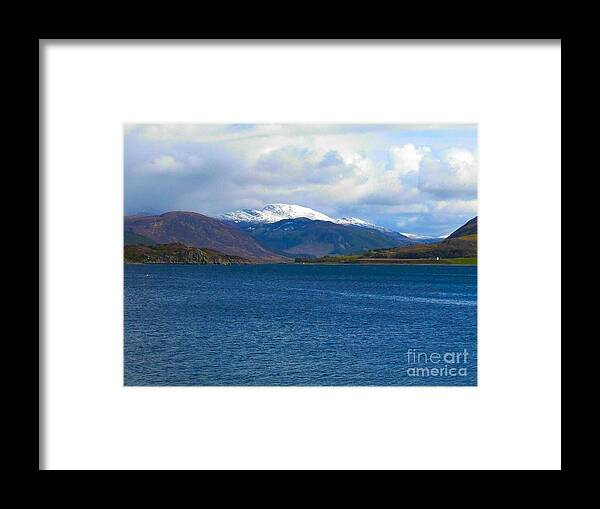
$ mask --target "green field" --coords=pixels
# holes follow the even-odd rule
[[[457,258],[444,260],[444,263],[452,264],[469,265],[477,265],[477,257],[472,257],[468,258]]]
[[[378,264],[402,264],[425,265],[477,265],[477,257],[471,257],[439,259],[405,259],[383,258],[365,258],[345,256],[330,256],[317,259],[296,259],[296,263],[315,264],[369,264],[373,265]]]

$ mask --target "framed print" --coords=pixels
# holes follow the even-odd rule
[[[60,40],[39,40],[40,214],[40,286],[40,470],[559,470],[561,465],[561,40]]]

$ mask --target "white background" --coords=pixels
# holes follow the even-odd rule
[[[561,73],[560,44],[392,44],[344,45],[72,44],[44,43],[45,203],[45,398],[46,406],[44,467],[54,469],[253,468],[560,469],[560,395]],[[123,122],[479,122],[480,143],[479,388],[123,388],[122,220],[123,216]]]

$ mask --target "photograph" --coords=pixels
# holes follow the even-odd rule
[[[375,124],[282,123],[278,124],[132,123],[124,125],[124,386],[477,386],[478,124],[455,123]]]

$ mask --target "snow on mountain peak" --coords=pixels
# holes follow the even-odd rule
[[[246,209],[227,213],[222,216],[223,219],[237,223],[241,222],[260,223],[273,223],[281,220],[288,219],[307,218],[313,220],[317,220],[335,222],[333,218],[309,208],[296,205],[291,205],[279,203],[275,203],[266,206],[259,210]]]
[[[260,210],[246,209],[227,213],[221,216],[221,219],[237,223],[273,223],[287,219],[307,218],[313,220],[327,221],[338,224],[364,227],[374,229],[385,232],[390,232],[390,230],[355,217],[333,218],[325,214],[303,206],[277,203],[267,205]]]

